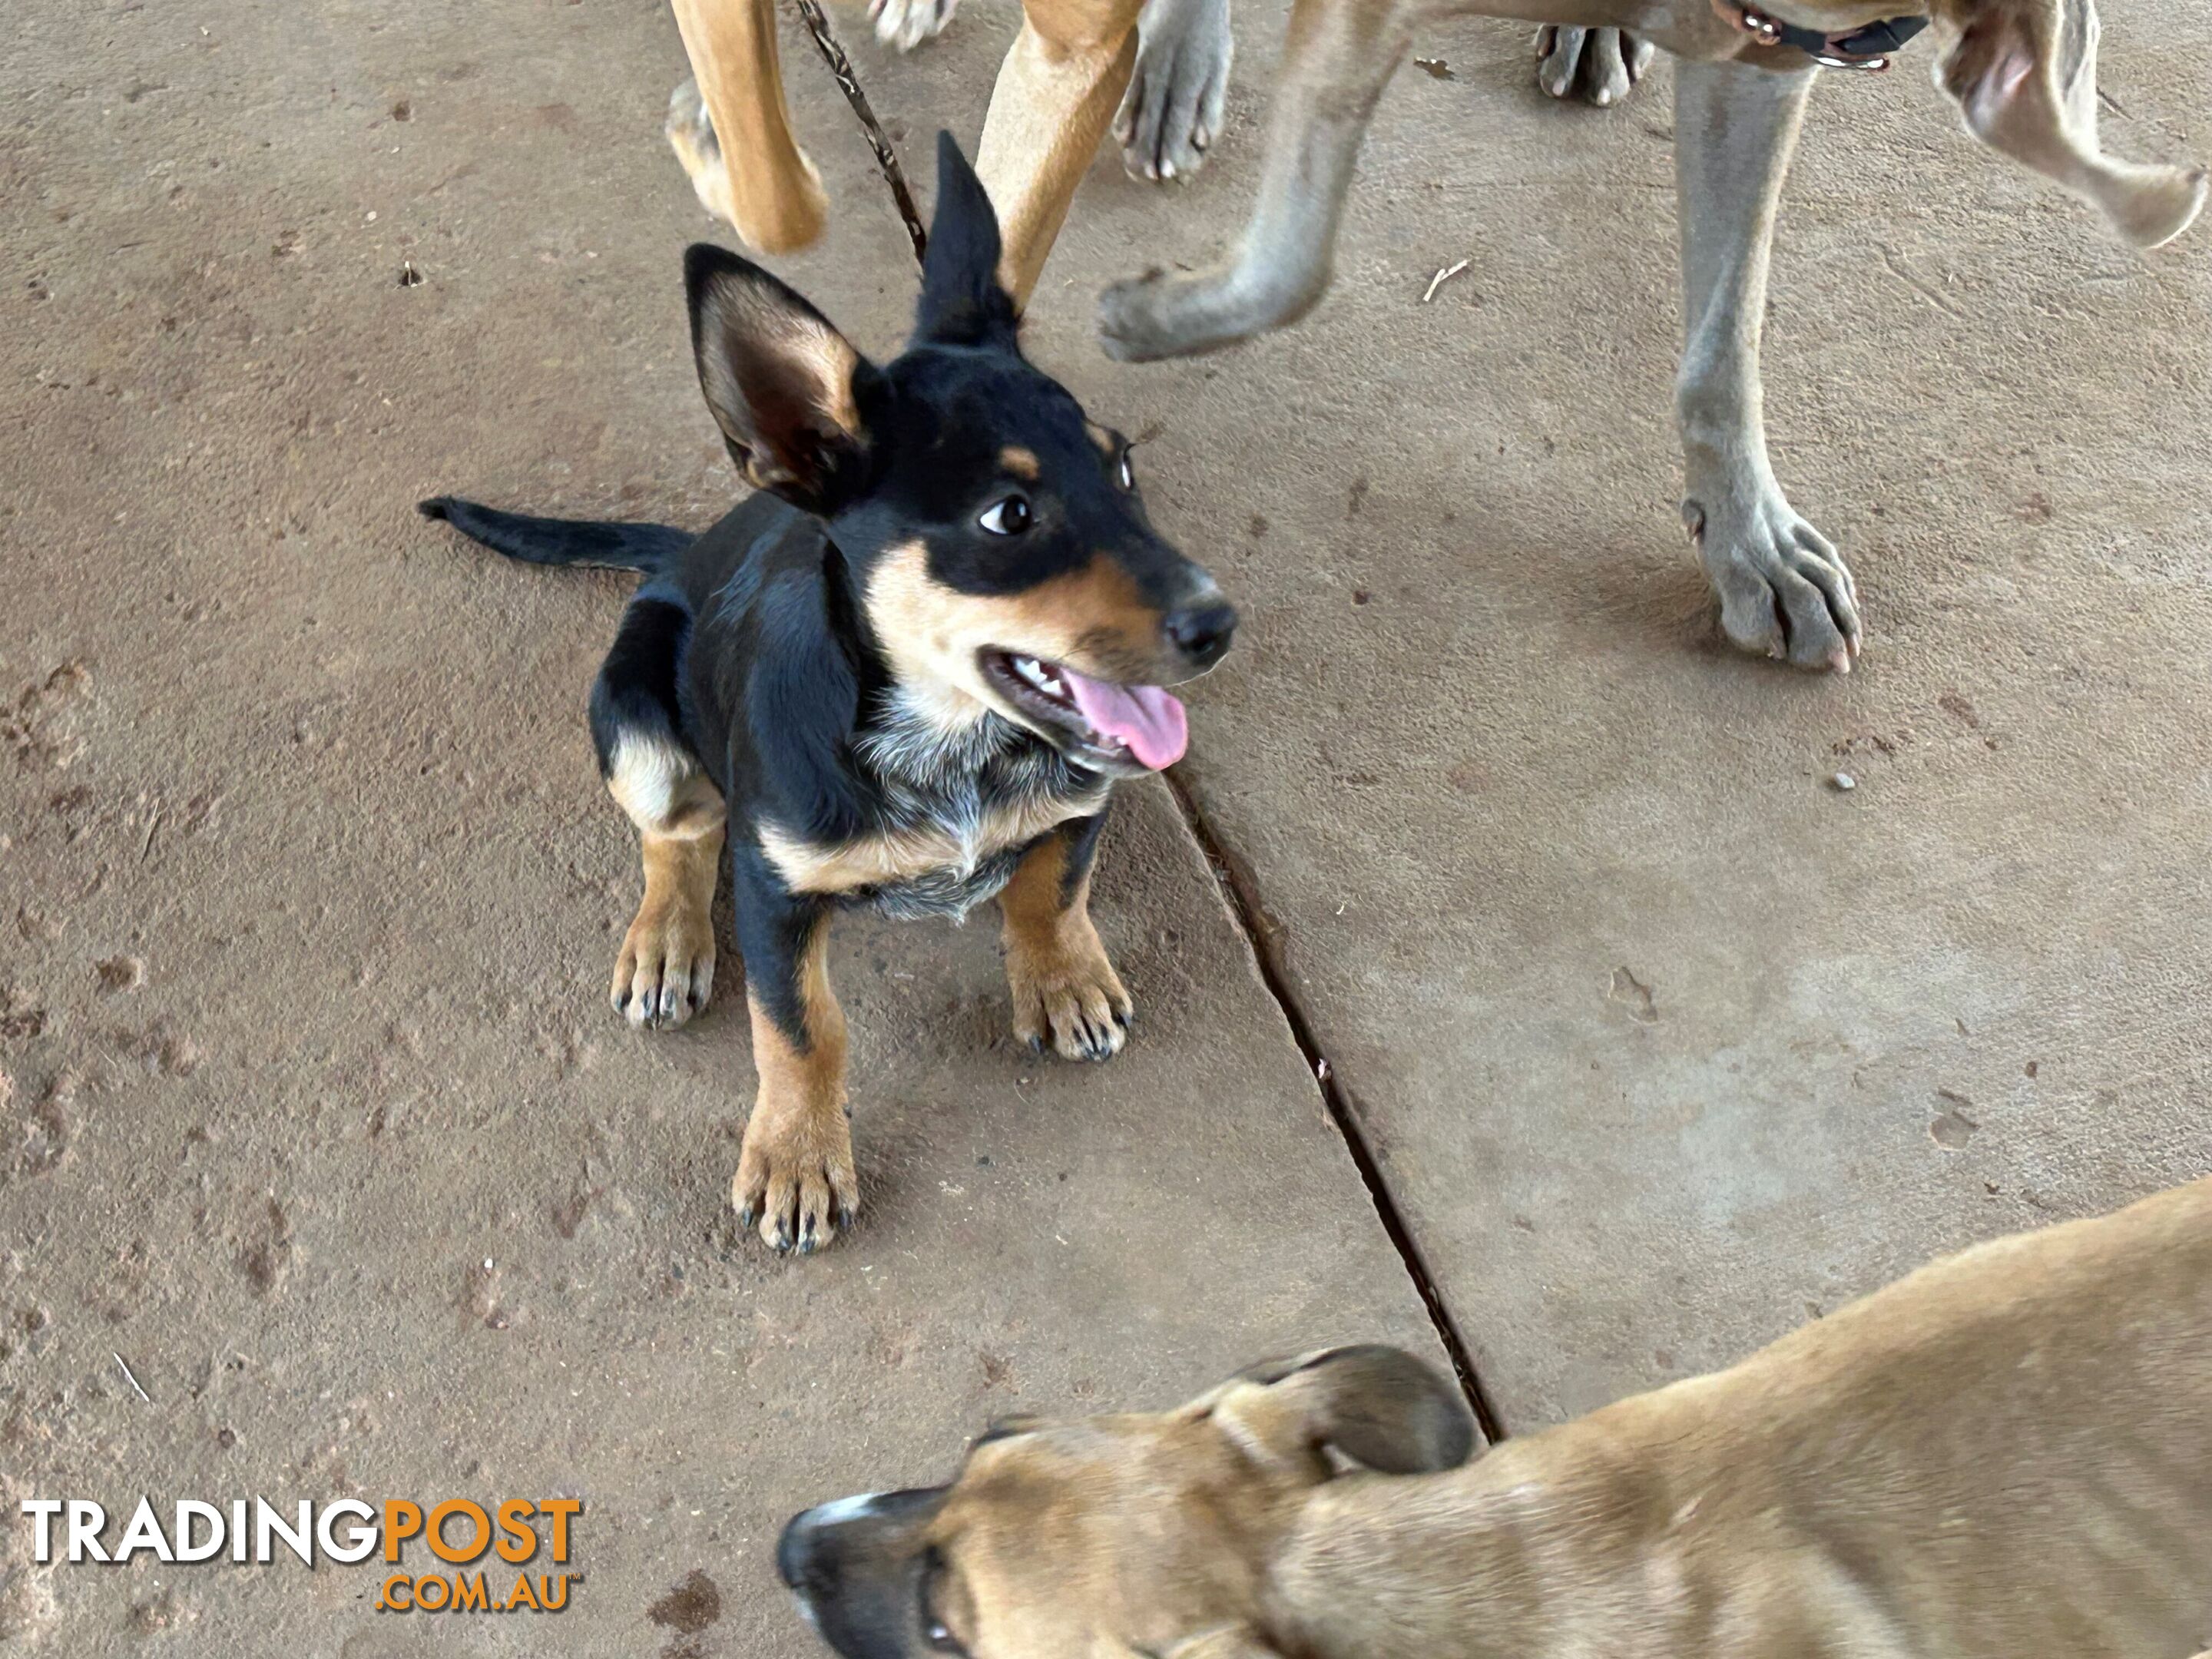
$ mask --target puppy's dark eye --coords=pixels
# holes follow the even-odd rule
[[[1012,495],[994,503],[980,516],[979,522],[987,532],[998,536],[1012,536],[1019,534],[1030,527],[1032,521],[1031,507],[1026,499],[1019,495]]]
[[[1133,490],[1134,480],[1131,451],[1125,448],[1121,453],[1118,463],[1118,476],[1121,485],[1125,490]]]

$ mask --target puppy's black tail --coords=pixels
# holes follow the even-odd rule
[[[549,519],[507,513],[456,497],[439,496],[418,502],[418,511],[426,517],[447,521],[471,538],[511,558],[535,563],[658,572],[679,556],[696,538],[692,532],[666,525]]]

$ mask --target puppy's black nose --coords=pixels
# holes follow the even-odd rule
[[[1234,608],[1225,603],[1217,601],[1171,612],[1164,620],[1165,631],[1183,653],[1201,667],[1208,667],[1218,661],[1230,647],[1237,619]]]

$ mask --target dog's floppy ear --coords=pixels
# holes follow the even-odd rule
[[[733,459],[749,483],[817,514],[835,511],[860,488],[866,469],[868,439],[862,411],[877,373],[832,325],[796,293],[758,266],[712,245],[696,244],[686,252],[685,275],[695,357],[702,392]]]
[[[1326,1474],[1325,1447],[1376,1472],[1406,1474],[1441,1471],[1463,1464],[1474,1449],[1474,1422],[1460,1393],[1417,1358],[1393,1346],[1366,1345],[1327,1350],[1295,1359],[1265,1362],[1243,1373],[1213,1398],[1214,1419],[1254,1449]]]
[[[2100,210],[2122,237],[2140,248],[2155,247],[2186,229],[2203,206],[2207,191],[2205,170],[2130,163],[2106,156],[2100,149],[2095,69],[2100,24],[2094,0],[1954,0],[1944,9],[1948,47],[1936,69],[1937,83],[1960,104],[1967,128],[1978,138],[2067,188]]]
[[[997,276],[1002,246],[997,215],[982,185],[950,133],[940,131],[938,145],[939,178],[935,210],[927,240],[915,338],[949,343],[982,344],[997,338],[1011,339],[1018,325],[1016,306]]]
[[[787,1525],[776,1547],[779,1572],[825,1641],[845,1659],[898,1659],[921,1648],[921,1588],[929,1558],[921,1534],[945,1501],[945,1487],[871,1494],[840,1500],[800,1513]]]

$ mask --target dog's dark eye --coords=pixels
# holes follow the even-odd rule
[[[945,1621],[934,1611],[934,1605],[945,1570],[942,1555],[933,1547],[927,1554],[921,1583],[921,1608],[925,1641],[933,1651],[964,1657],[965,1650]]]
[[[1118,463],[1118,476],[1121,485],[1125,490],[1133,490],[1134,487],[1133,470],[1131,452],[1125,447],[1121,453]]]
[[[980,516],[979,522],[987,532],[1000,536],[1018,535],[1029,528],[1032,521],[1031,509],[1026,499],[1019,495],[1012,495],[994,503]]]

